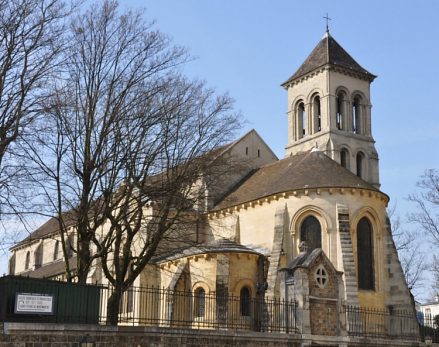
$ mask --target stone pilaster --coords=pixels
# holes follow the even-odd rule
[[[266,293],[268,298],[272,298],[276,296],[279,292],[279,276],[278,272],[279,268],[280,258],[282,251],[284,237],[285,233],[288,228],[288,215],[287,206],[277,209],[275,215],[275,219],[274,234],[272,251],[270,255],[270,265],[269,265],[267,282],[270,284]]]
[[[388,292],[389,304],[395,308],[401,308],[407,310],[414,309],[414,303],[406,282],[394,242],[392,235],[390,220],[388,218],[384,232],[383,238],[385,249],[385,268],[389,277],[387,290]]]
[[[227,324],[227,306],[229,290],[229,268],[230,264],[229,262],[229,258],[227,254],[217,254],[217,265],[216,284],[217,318],[219,325]]]
[[[347,305],[359,305],[358,294],[358,283],[354,259],[353,248],[350,230],[349,209],[346,205],[337,204],[338,237],[341,253],[341,262],[345,287],[345,300]]]

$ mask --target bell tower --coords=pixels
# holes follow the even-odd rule
[[[376,77],[358,64],[338,43],[327,31],[324,36],[296,72],[282,85],[288,91],[288,142],[286,146],[286,156],[291,155],[317,147],[327,155],[341,165],[377,188],[379,188],[378,154],[375,148],[371,130],[371,115],[370,84]]]

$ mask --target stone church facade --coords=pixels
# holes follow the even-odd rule
[[[413,310],[413,300],[406,284],[393,240],[386,208],[390,198],[380,188],[378,157],[372,134],[370,86],[375,76],[359,65],[327,32],[297,71],[282,85],[288,93],[288,135],[285,158],[280,161],[254,130],[223,149],[220,155],[241,159],[246,163],[245,168],[225,178],[223,182],[204,182],[206,200],[199,210],[198,245],[157,256],[136,281],[135,286],[152,285],[199,294],[222,293],[232,296],[263,297],[269,299],[294,299],[301,310],[297,317],[302,332],[312,341],[312,335],[328,336],[327,344],[348,345],[346,321],[339,313],[342,306],[388,310]],[[56,222],[49,221],[12,249],[10,273],[24,276],[62,278],[63,266],[57,246]],[[90,281],[105,283],[98,264],[90,275]],[[416,330],[415,319],[409,328]]]

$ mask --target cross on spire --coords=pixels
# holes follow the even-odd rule
[[[325,14],[327,15],[322,18],[326,19],[326,32],[329,33],[329,20],[331,20],[331,19],[328,15],[328,13]]]

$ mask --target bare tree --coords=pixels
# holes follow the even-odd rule
[[[439,245],[439,171],[434,169],[429,169],[424,172],[417,184],[419,190],[417,193],[409,195],[409,200],[416,204],[417,212],[410,214],[410,221],[418,224],[427,236],[429,236],[431,241],[437,245]]]
[[[409,220],[419,226],[421,231],[427,236],[433,245],[439,246],[439,171],[435,169],[426,170],[417,183],[418,192],[410,195],[408,199],[416,205],[416,212],[409,214]],[[436,291],[439,291],[439,269],[438,254],[437,252],[433,254],[433,258],[431,262],[431,269],[436,281]]]
[[[410,290],[415,290],[423,287],[424,283],[424,276],[429,267],[429,265],[421,251],[422,244],[422,240],[417,233],[412,230],[405,228],[403,228],[400,216],[396,214],[396,205],[389,209],[388,214],[391,220],[392,230],[392,234],[399,257],[406,282]]]
[[[432,291],[431,295],[433,299],[436,299],[439,294],[439,256],[437,255],[433,255],[433,259],[431,263],[431,267],[430,269],[432,273],[434,278],[434,282],[432,287]]]
[[[41,114],[41,102],[47,95],[47,82],[53,74],[58,63],[62,45],[63,19],[69,14],[62,0],[0,0],[0,219],[1,225],[14,224],[13,218],[20,218],[21,204],[25,200],[20,192],[26,178],[27,172],[25,168],[26,161],[21,160],[18,143],[29,134],[30,127]],[[11,236],[9,231],[6,236]],[[5,241],[0,244],[5,245]]]
[[[66,69],[53,94],[46,102],[46,117],[36,134],[40,137],[29,142],[29,152],[40,173],[36,177],[59,221],[65,259],[68,265],[69,240],[66,227],[74,225],[78,239],[73,246],[77,259],[76,269],[66,268],[69,280],[76,276],[79,282],[85,282],[93,262],[99,258],[105,276],[116,289],[108,304],[109,324],[116,324],[121,295],[133,282],[165,242],[170,239],[182,241],[180,232],[193,230],[189,227],[194,223],[194,206],[199,199],[200,185],[204,177],[224,166],[221,160],[212,156],[212,150],[228,141],[238,126],[238,119],[232,109],[232,100],[227,96],[217,96],[202,83],[189,80],[180,75],[179,67],[189,59],[184,49],[173,46],[168,38],[144,22],[141,14],[129,12],[119,15],[116,2],[106,1],[100,5],[95,5],[72,21],[70,43],[65,57]]]

